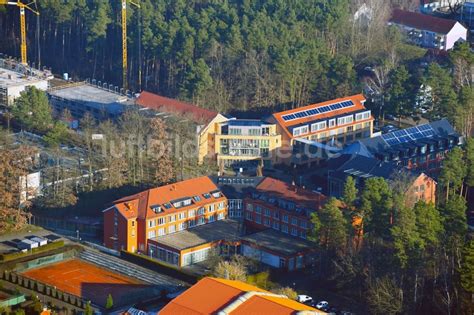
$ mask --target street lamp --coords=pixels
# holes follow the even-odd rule
[[[77,240],[80,240],[79,235],[79,230],[76,230],[76,236]]]

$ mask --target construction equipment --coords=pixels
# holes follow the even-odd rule
[[[123,60],[123,87],[125,91],[128,89],[128,82],[127,78],[128,68],[128,62],[127,41],[127,0],[121,0],[122,2],[122,48],[123,56],[122,54]],[[129,3],[139,8],[140,8],[140,4],[131,0],[128,0]]]
[[[13,5],[19,7],[20,11],[20,18],[21,40],[21,62],[23,65],[27,65],[27,50],[26,33],[25,10],[25,8],[37,15],[39,15],[37,8],[36,0],[32,0],[32,1],[28,3],[24,3],[19,0],[16,1],[0,0],[0,5]],[[34,5],[35,8],[31,7]]]

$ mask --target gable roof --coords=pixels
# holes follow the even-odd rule
[[[306,208],[318,210],[322,205],[326,199],[324,195],[319,193],[304,189],[270,177],[266,177],[266,178],[262,180],[258,186],[256,187],[257,191],[271,195],[276,198],[280,198],[292,201],[299,205],[306,207]]]
[[[146,190],[136,194],[122,198],[114,202],[115,207],[124,217],[129,218],[133,217],[144,218],[156,217],[205,205],[211,202],[223,201],[227,198],[220,192],[218,188],[210,178],[205,176],[186,180],[172,184]],[[191,205],[175,208],[172,203],[185,199],[191,199]],[[160,207],[161,212],[157,213],[151,209],[155,206]],[[212,196],[212,192],[219,192],[221,196],[217,198]],[[204,198],[203,194],[211,193],[210,198]],[[170,204],[170,208],[166,208],[165,204]],[[193,196],[199,196],[198,200],[194,199]]]
[[[169,303],[160,312],[160,314],[216,314],[232,304],[232,307],[228,309],[228,314],[265,314],[280,315],[293,314],[298,311],[308,311],[324,313],[304,304],[291,300],[284,296],[276,295],[252,285],[239,281],[207,277],[201,280]]]
[[[285,111],[274,113],[272,117],[285,131],[291,138],[293,133],[291,131],[293,127],[297,127],[301,125],[310,124],[318,121],[345,115],[346,114],[366,110],[364,104],[367,99],[361,94],[345,97],[305,106]],[[348,107],[328,111],[321,113],[314,114],[285,121],[283,116],[297,113],[320,108],[325,106],[350,101],[352,101],[353,105]]]
[[[344,154],[339,157],[329,161],[329,169],[331,169],[330,176],[344,179],[348,176],[364,178],[377,177],[381,177],[385,179],[390,179],[394,173],[402,168],[393,163],[382,162],[374,158],[364,156],[355,154],[350,155],[348,154]]]
[[[394,9],[391,16],[390,22],[407,26],[422,30],[426,30],[442,34],[448,34],[457,22],[457,21],[437,17],[420,13],[407,11],[398,9]]]
[[[140,95],[136,101],[136,104],[145,107],[159,111],[161,111],[172,114],[176,114],[189,117],[196,123],[208,123],[219,114],[214,111],[207,109],[199,107],[193,104],[166,97],[149,92],[143,91]]]

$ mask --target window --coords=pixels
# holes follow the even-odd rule
[[[178,219],[181,220],[185,219],[186,217],[186,213],[184,212],[180,212],[178,215]]]
[[[357,121],[369,119],[371,115],[371,111],[364,111],[366,112],[357,113],[355,116],[355,120]]]
[[[162,225],[165,224],[165,220],[166,221],[164,217],[160,217],[159,219],[158,217],[158,225]]]
[[[300,220],[300,227],[306,229],[307,227],[307,222],[304,220]]]
[[[225,217],[225,213],[219,213],[218,216],[217,220],[218,219],[219,220],[223,220]]]
[[[299,127],[293,129],[293,136],[297,136],[307,134],[309,131],[308,125],[303,126]]]
[[[161,236],[167,235],[166,234],[166,229],[164,228],[160,228],[158,231],[158,235]]]
[[[291,235],[296,236],[298,236],[298,230],[296,228],[292,227],[291,230]]]
[[[221,210],[225,208],[225,203],[223,202],[221,202],[219,203],[217,208],[219,209],[217,210]]]
[[[335,119],[331,119],[330,121],[329,119],[329,128],[334,127],[336,124],[336,120]]]
[[[246,220],[252,221],[252,213],[248,212],[245,213]]]
[[[260,206],[256,206],[255,211],[257,214],[261,214],[262,210]]]
[[[155,226],[155,221],[153,220],[149,220],[148,223],[148,227],[151,228]]]
[[[135,235],[135,229],[132,229],[131,232],[131,236],[134,237]]]
[[[286,223],[288,223],[288,215],[287,214],[283,214],[282,221]]]
[[[325,129],[326,129],[327,126],[326,121],[322,121],[324,122],[315,123],[311,125],[311,132],[314,132],[319,131]]]
[[[205,213],[205,209],[206,208],[202,207],[200,208],[199,208],[197,213],[199,214],[197,215],[204,215]]]
[[[279,212],[278,211],[274,211],[273,214],[273,218],[278,219],[279,219]]]
[[[211,198],[211,195],[208,193],[204,193],[203,196],[206,200],[207,199]]]
[[[270,227],[270,220],[268,218],[264,218],[264,225],[268,227]]]
[[[296,217],[292,217],[291,219],[291,223],[292,225],[296,225],[297,227],[298,223],[298,219]]]
[[[188,213],[188,218],[194,217],[196,213],[196,211],[194,210],[189,210]]]
[[[348,124],[353,122],[353,116],[351,115],[347,115],[349,116],[345,116],[337,119],[337,125],[343,125]]]
[[[203,217],[199,217],[197,221],[197,225],[201,225],[205,224],[205,218]]]
[[[260,215],[256,215],[255,218],[255,222],[260,224],[261,222],[261,216]]]
[[[181,222],[183,223],[178,224],[178,231],[185,230],[187,227],[187,223],[185,222]]]
[[[148,232],[148,239],[153,238],[156,236],[156,231],[154,230],[152,230]]]
[[[270,209],[264,209],[264,215],[267,216],[271,216],[271,213]]]
[[[201,201],[201,197],[199,196],[194,196],[193,199],[197,202]]]
[[[134,227],[135,225],[135,221],[131,221],[131,226]]]
[[[216,221],[216,215],[215,214],[208,217],[208,222],[210,223]]]
[[[209,205],[208,210],[210,213],[214,212],[215,210],[215,206],[216,205],[213,204]]]
[[[253,211],[253,204],[249,203],[248,202],[246,209],[247,207],[247,211],[251,211],[249,212]]]
[[[194,219],[190,220],[188,220],[188,224],[189,228],[191,228],[195,226],[196,226],[196,220]]]
[[[168,233],[172,233],[176,232],[176,226],[174,225],[172,225],[168,227]]]
[[[273,221],[272,228],[276,230],[279,230],[279,222],[277,221]]]
[[[281,231],[284,233],[288,234],[288,226],[283,224],[281,226]]]
[[[169,216],[169,222],[175,222],[176,220],[176,215],[173,215]]]

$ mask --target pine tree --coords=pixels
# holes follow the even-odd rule
[[[105,308],[107,309],[111,309],[112,308],[114,303],[113,300],[112,296],[110,293],[107,297]]]
[[[471,294],[471,302],[474,302],[474,240],[466,242],[463,251],[463,258],[460,273],[461,280],[461,284],[464,289]]]
[[[21,95],[15,101],[12,113],[14,118],[20,122],[23,128],[30,130],[36,130],[43,132],[47,130],[51,126],[53,121],[52,119],[51,108],[46,93],[34,87],[30,87],[21,93]]]
[[[353,177],[352,176],[348,176],[344,185],[342,200],[350,210],[351,209],[353,208],[358,194],[358,190],[356,187],[355,181]]]
[[[341,210],[338,205],[340,202],[334,198],[330,198],[320,211],[317,213],[321,223],[320,234],[320,246],[329,252],[341,253],[346,248],[348,236],[347,229],[347,222],[343,215]]]

